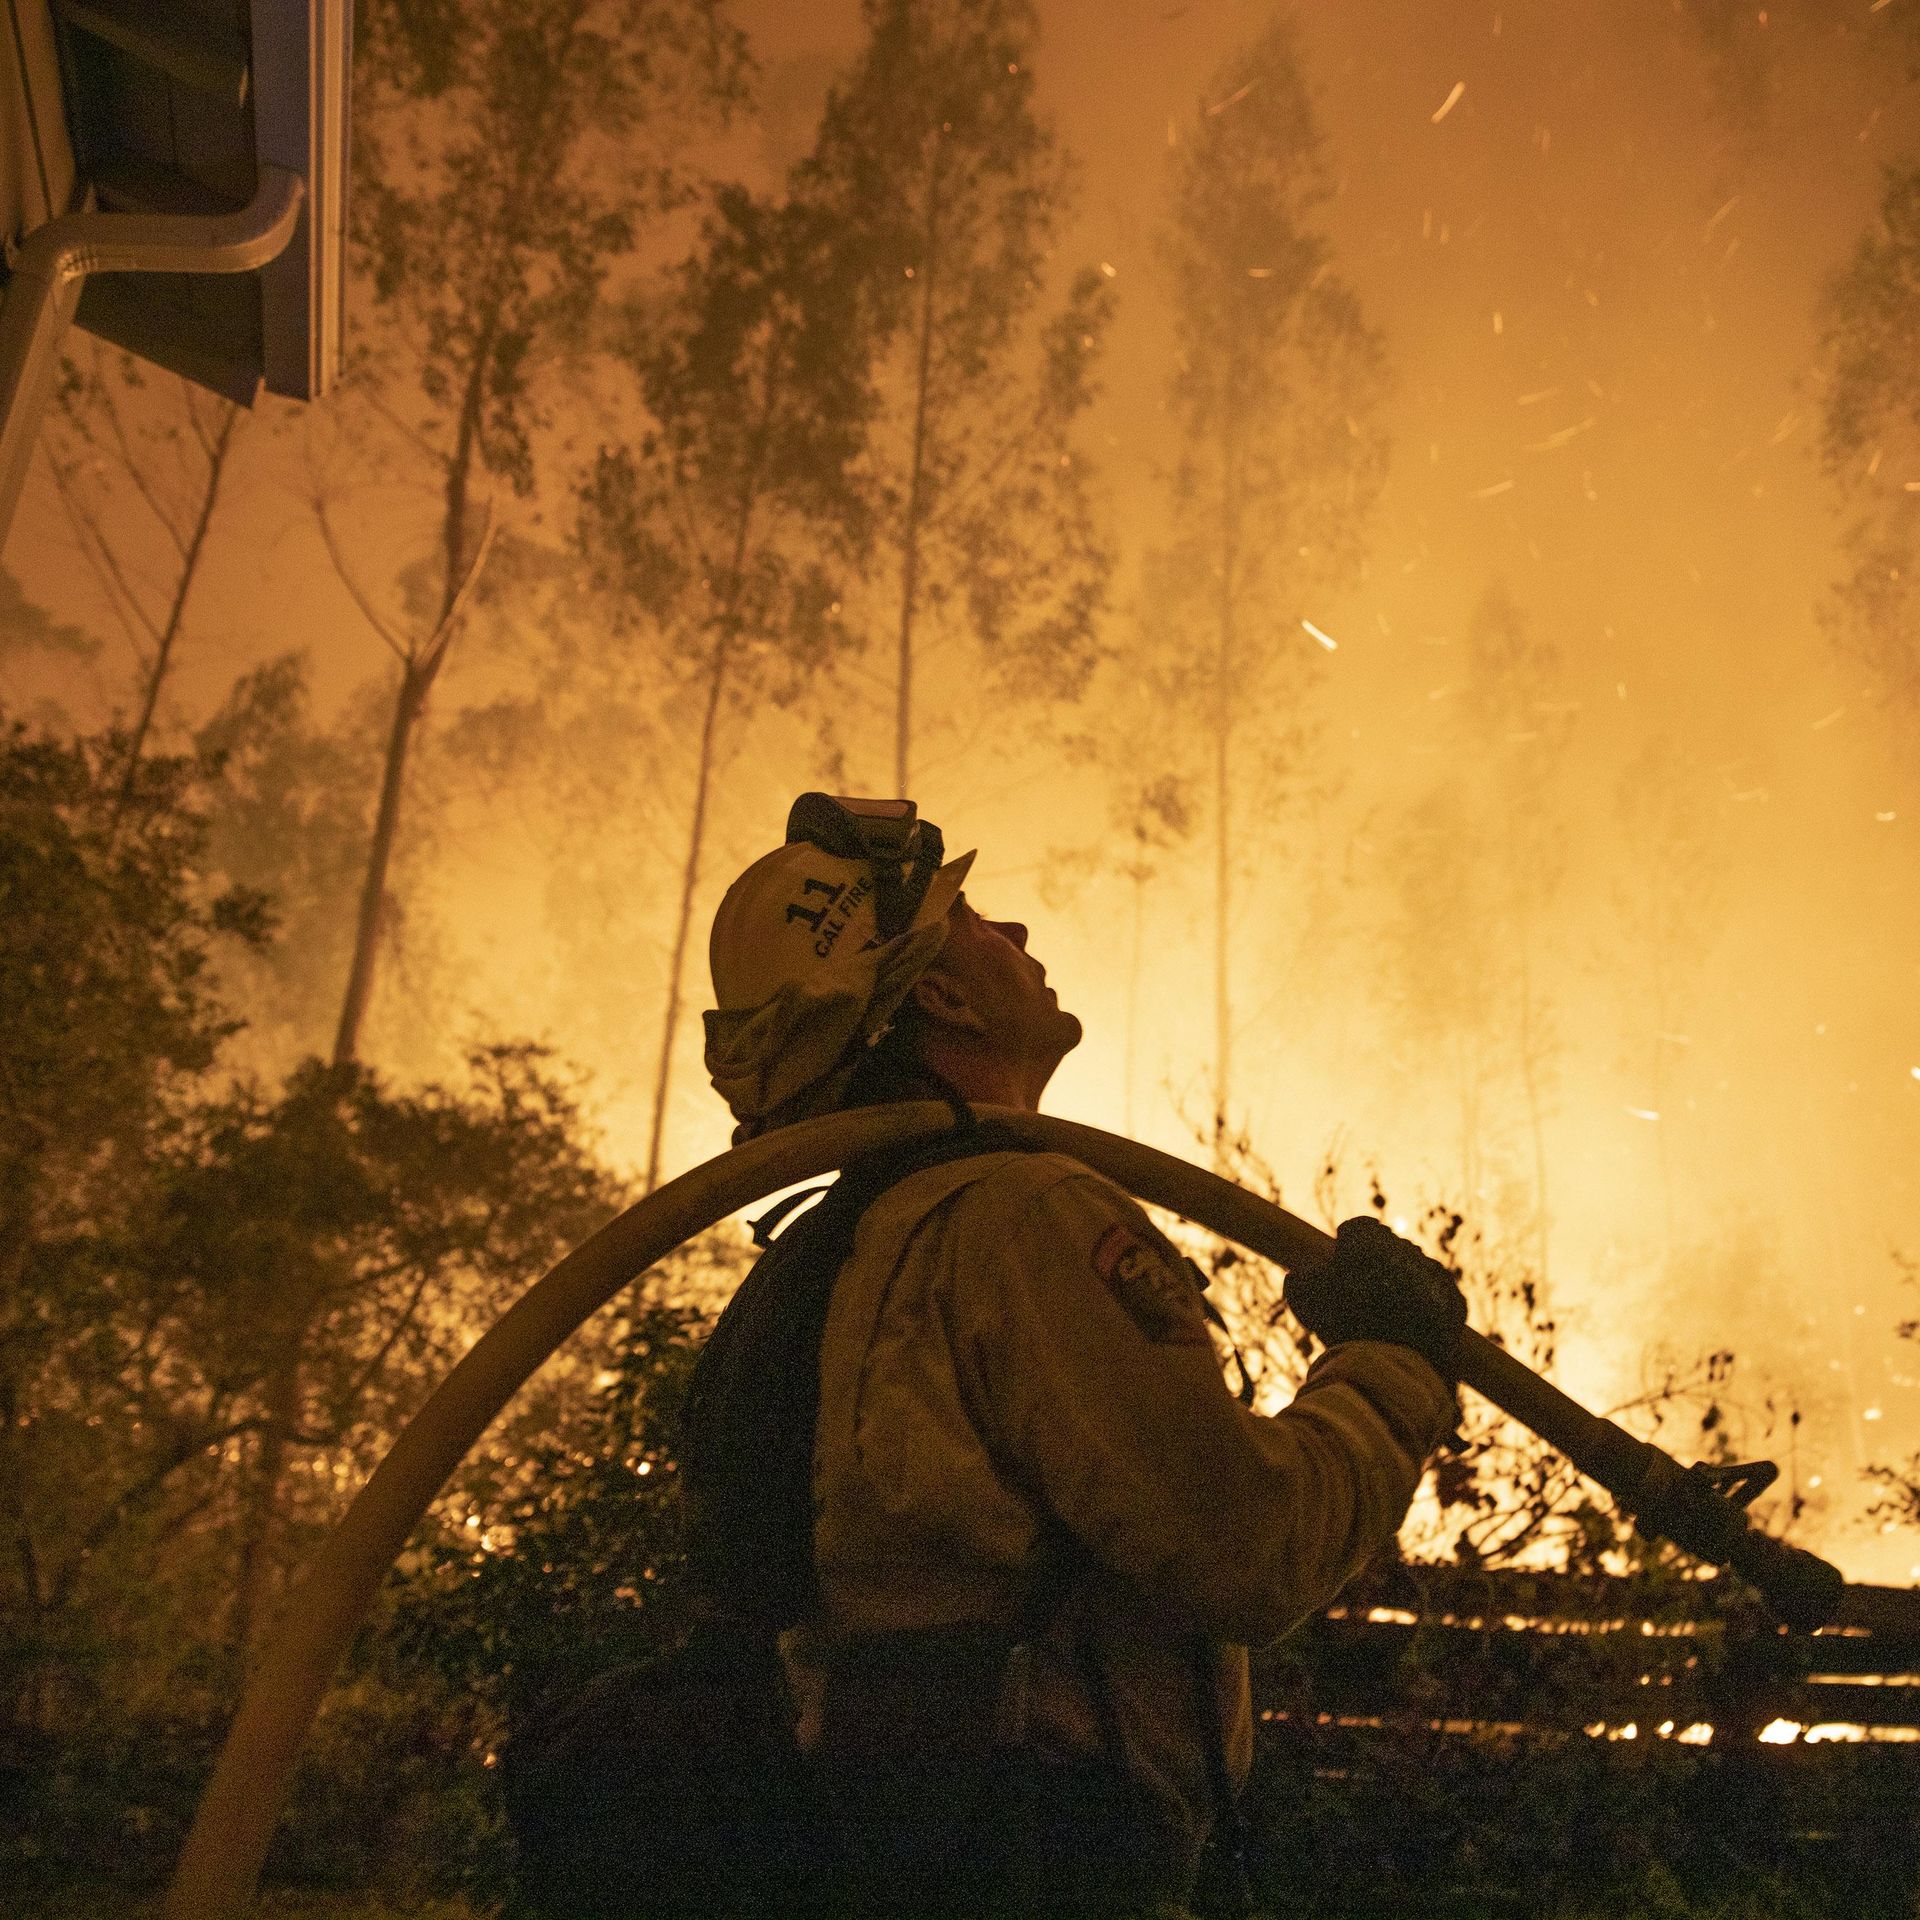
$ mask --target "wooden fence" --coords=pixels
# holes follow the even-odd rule
[[[1857,1912],[1910,1912],[1920,1876],[1920,1634],[1848,1629],[1789,1635],[1730,1580],[1624,1579],[1387,1565],[1373,1570],[1332,1608],[1255,1662],[1256,1826],[1265,1818],[1269,1850],[1355,1856],[1341,1870],[1417,1879],[1437,1862],[1505,1860],[1489,1881],[1512,1886],[1584,1849],[1664,1861],[1685,1855],[1704,1871],[1754,1866],[1858,1894]]]

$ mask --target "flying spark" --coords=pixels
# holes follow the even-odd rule
[[[1557,431],[1539,441],[1528,444],[1527,450],[1533,452],[1545,452],[1554,450],[1567,444],[1582,433],[1597,425],[1595,417],[1589,416],[1576,424]]]
[[[1511,490],[1516,485],[1511,477],[1501,481],[1473,491],[1472,497],[1476,499],[1490,499]]]
[[[1651,1122],[1657,1122],[1660,1118],[1660,1113],[1656,1110],[1628,1106],[1624,1110],[1634,1117]]]
[[[1310,620],[1302,619],[1301,624],[1304,630],[1325,649],[1329,651],[1337,650],[1338,643],[1329,635]]]
[[[1455,82],[1446,98],[1430,117],[1432,124],[1438,124],[1445,119],[1464,94],[1466,87],[1464,79]]]
[[[1843,707],[1834,710],[1811,724],[1810,730],[1823,730],[1831,726],[1843,717],[1845,711]]]

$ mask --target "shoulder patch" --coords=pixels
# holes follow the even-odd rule
[[[1094,1247],[1092,1261],[1096,1272],[1149,1340],[1161,1344],[1211,1344],[1195,1302],[1193,1281],[1166,1253],[1131,1227],[1117,1223],[1108,1228]]]

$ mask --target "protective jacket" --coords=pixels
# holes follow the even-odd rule
[[[1076,1544],[1071,1601],[1051,1613],[1011,1711],[1030,1747],[1070,1762],[1119,1745],[1133,1782],[1194,1860],[1210,1823],[1209,1751],[1220,1751],[1199,1714],[1217,1713],[1236,1783],[1252,1758],[1246,1647],[1276,1638],[1324,1603],[1399,1526],[1428,1455],[1456,1416],[1450,1387],[1411,1349],[1363,1340],[1324,1353],[1286,1410],[1264,1417],[1240,1405],[1224,1384],[1190,1269],[1130,1196],[1067,1156],[1003,1151],[930,1166],[892,1187],[866,1211],[827,1313],[814,1467],[820,1616],[782,1644],[806,1748],[832,1720],[827,1687],[850,1684],[834,1646],[980,1622],[1008,1629],[1029,1615],[1038,1569],[1062,1536]],[[1202,1708],[1192,1674],[1196,1635],[1215,1641],[1213,1701]]]

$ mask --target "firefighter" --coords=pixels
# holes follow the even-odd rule
[[[1260,1416],[1227,1390],[1193,1270],[1129,1195],[1071,1158],[988,1141],[913,1169],[867,1201],[825,1307],[812,1471],[815,1607],[781,1641],[803,1749],[812,1755],[846,1859],[835,1903],[871,1913],[1124,1913],[1190,1898],[1208,1837],[1236,1852],[1236,1798],[1253,1750],[1247,1648],[1277,1639],[1321,1606],[1397,1531],[1428,1457],[1458,1413],[1446,1357],[1465,1312],[1454,1275],[1370,1218],[1343,1224],[1327,1265],[1289,1277],[1289,1304],[1325,1346],[1288,1408]],[[708,1069],[746,1136],[826,1111],[906,1097],[1036,1110],[1052,1073],[1083,1035],[1016,922],[986,918],[962,889],[973,854],[945,862],[938,833],[906,804],[807,797],[795,805],[787,843],[746,870],[718,908],[710,952],[717,1008],[706,1016]],[[1230,1864],[1217,1899],[1245,1904]]]

